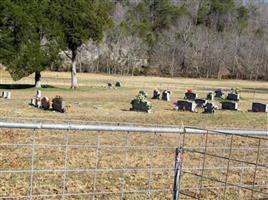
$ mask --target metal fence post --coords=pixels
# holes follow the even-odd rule
[[[173,200],[179,200],[180,198],[180,185],[181,173],[182,165],[183,155],[184,151],[182,147],[178,147],[180,148],[176,148],[175,161],[175,174],[174,178],[173,195]]]

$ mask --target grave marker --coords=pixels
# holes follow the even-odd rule
[[[220,89],[215,90],[215,97],[220,98],[222,98],[224,94],[225,93],[221,90],[223,89],[218,88]]]
[[[211,92],[210,91],[207,95],[207,100],[212,101],[214,101],[214,94]]]
[[[160,100],[160,96],[161,94],[159,90],[155,90],[153,91],[153,95],[152,99],[156,99]]]
[[[53,110],[63,113],[66,111],[65,104],[65,102],[63,98],[59,96],[55,96],[57,97],[53,98],[52,102],[52,106]]]
[[[150,112],[152,107],[151,103],[145,99],[146,98],[142,95],[138,95],[138,96],[134,98],[131,102],[132,108],[130,108],[131,111],[135,111]]]
[[[227,96],[227,100],[234,101],[239,101],[240,99],[240,95],[236,93],[229,93]]]
[[[204,112],[202,113],[214,113],[216,108],[213,103],[209,103],[205,104],[204,108]]]
[[[238,103],[237,102],[225,101],[220,103],[222,104],[222,109],[225,110],[238,110]]]
[[[199,96],[197,94],[189,91],[188,90],[185,94],[185,95],[184,99],[192,101],[196,101],[194,100]]]
[[[122,85],[123,84],[119,81],[117,81],[115,85],[117,87],[121,87]]]
[[[45,110],[49,110],[50,108],[50,102],[48,97],[43,97],[41,100],[41,107]]]
[[[162,92],[162,100],[166,101],[170,101],[171,91],[165,90]]]
[[[207,104],[207,100],[201,99],[195,99],[195,103],[197,104],[197,107],[202,107]]]
[[[176,104],[176,109],[179,110],[186,111],[195,112],[196,110],[197,105],[194,101],[182,100],[178,100]]]
[[[268,104],[266,104],[260,103],[254,102],[252,104],[252,112],[268,112]]]

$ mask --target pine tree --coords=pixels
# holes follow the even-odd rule
[[[35,78],[35,83],[36,87],[41,87],[41,72],[49,66],[60,62],[60,59],[58,55],[59,51],[59,45],[55,42],[55,38],[58,34],[55,33],[52,25],[47,14],[50,2],[49,0],[39,1],[34,0],[16,1],[3,0],[0,4],[0,9],[3,11],[0,16],[1,20],[0,27],[0,62],[7,66],[7,68],[14,80],[18,80],[33,73],[36,73]]]
[[[112,9],[112,5],[111,2],[104,0],[64,0],[53,1],[50,6],[52,15],[51,20],[60,25],[60,31],[62,35],[61,41],[58,42],[62,44],[62,49],[71,51],[71,56],[69,57],[72,61],[71,76],[71,88],[74,89],[78,87],[78,84],[76,70],[77,56],[78,50],[83,44],[85,42],[91,39],[95,41],[99,41],[102,39],[104,30],[112,24],[110,13]]]

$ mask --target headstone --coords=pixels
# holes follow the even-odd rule
[[[4,98],[7,99],[11,99],[11,92],[6,92],[6,94]]]
[[[170,101],[171,92],[172,91],[164,90],[162,94],[162,100],[166,101]]]
[[[176,104],[176,109],[179,110],[186,111],[195,112],[196,110],[197,104],[193,101],[182,100],[178,100]]]
[[[142,95],[147,98],[148,97],[148,93],[142,90],[143,91],[139,91],[139,94]]]
[[[41,92],[40,90],[37,90],[36,94],[36,98],[41,98],[42,97]]]
[[[254,102],[253,104],[252,102],[252,112],[268,112],[268,104],[266,104]]]
[[[42,106],[41,99],[39,98],[37,99],[36,100],[36,106],[37,108],[41,108]]]
[[[52,101],[52,106],[53,110],[64,113],[66,110],[65,105],[65,101],[60,97],[55,97]]]
[[[202,113],[214,113],[215,111],[215,105],[214,107],[213,103],[209,103],[205,104],[204,108],[204,112]]]
[[[49,110],[50,108],[50,102],[48,97],[43,97],[41,100],[41,107],[46,110]]]
[[[240,99],[240,95],[235,93],[229,93],[227,96],[227,100],[234,101],[239,101]]]
[[[210,91],[207,95],[207,100],[212,101],[214,101],[214,94],[211,92]]]
[[[117,81],[115,85],[117,87],[121,87],[122,85],[120,81]]]
[[[197,107],[203,107],[206,103],[207,105],[207,100],[201,99],[195,99],[195,103],[197,104]]]
[[[143,95],[139,95],[136,97],[131,102],[132,108],[130,108],[130,110],[135,111],[150,112],[152,107],[150,103],[150,102],[147,101]]]
[[[30,102],[30,105],[35,106],[36,106],[37,99],[34,97],[33,97]]]
[[[238,103],[237,102],[225,101],[223,102],[222,103],[222,109],[225,110],[238,110]]]
[[[215,97],[219,98],[223,97],[224,93],[223,93],[222,89],[219,89],[215,90]]]
[[[7,97],[7,91],[3,91],[2,93],[2,97],[5,98]]]
[[[153,95],[152,99],[160,99],[160,96],[161,94],[159,90],[155,90],[153,91]]]
[[[189,91],[185,93],[185,95],[184,99],[190,100],[191,101],[195,101],[195,99],[199,96],[197,94]]]

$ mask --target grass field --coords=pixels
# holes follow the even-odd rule
[[[186,148],[203,151],[205,139],[203,135],[198,136],[190,135],[185,136],[176,134],[158,134],[95,132],[87,132],[69,131],[1,129],[0,134],[0,197],[17,196],[26,196],[18,199],[29,199],[29,193],[33,194],[33,199],[63,199],[60,194],[64,192],[69,194],[64,199],[107,199],[114,200],[171,199],[174,170],[174,150],[184,142]],[[1,120],[10,121],[21,121],[91,123],[92,121],[105,122],[139,123],[144,124],[208,127],[228,127],[237,128],[268,129],[268,116],[264,113],[257,113],[247,112],[254,100],[268,103],[268,82],[235,81],[231,80],[225,81],[192,79],[147,77],[124,77],[93,74],[79,74],[80,88],[75,91],[69,90],[69,73],[60,73],[44,72],[43,77],[43,83],[49,87],[42,88],[42,95],[51,98],[57,95],[63,96],[69,106],[67,113],[59,113],[38,109],[28,105],[31,97],[35,94],[35,88],[12,89],[12,100],[0,99],[1,105],[0,110]],[[179,112],[173,109],[173,102],[184,97],[185,90],[190,88],[197,92],[200,97],[205,97],[206,92],[220,87],[228,90],[232,87],[240,87],[242,91],[242,99],[239,105],[241,111],[235,112],[218,110],[214,115],[202,114],[200,109],[198,113]],[[259,163],[268,166],[267,154],[268,144],[267,140],[261,141],[260,145],[261,151],[258,157],[258,139],[241,138],[237,137],[232,144],[233,148],[231,154],[229,147],[231,142],[230,137],[223,135],[219,136],[211,135],[208,140],[208,153],[219,155],[254,163],[257,159]],[[267,168],[257,168],[253,165],[231,161],[229,165],[228,182],[232,184],[239,184],[252,188],[254,174],[256,170],[255,187],[265,193],[268,193]],[[183,169],[200,174],[203,162],[206,168],[204,175],[224,181],[226,174],[227,164],[226,160],[215,157],[207,157],[204,163],[202,155],[190,151],[185,153]],[[152,113],[142,113],[129,111],[131,99],[141,90],[145,90],[151,95],[153,90],[158,88],[162,90],[169,89],[173,91],[171,103],[157,100],[150,100],[153,105]],[[199,199],[223,199],[223,192],[224,184],[217,184],[210,180],[204,180],[203,187],[210,188],[203,191]],[[188,193],[196,195],[200,186],[200,178],[185,173],[182,178],[182,189]],[[239,190],[231,187],[226,190],[226,199],[251,199],[250,189]],[[1,71],[0,76],[1,88],[7,88],[14,83],[6,72]],[[123,87],[116,89],[110,89],[106,86],[108,82],[114,83],[118,80],[122,81]],[[33,77],[28,77],[15,84],[29,84],[33,83]],[[36,170],[33,174],[32,192],[29,189],[32,169]],[[256,193],[253,199],[260,199],[267,196]],[[67,154],[66,153],[66,133],[68,135]],[[67,174],[63,173],[66,169],[70,170]],[[187,190],[183,188],[197,188],[192,190]],[[33,150],[33,142],[36,146]],[[93,198],[92,192],[96,194]],[[180,199],[191,199],[184,197]]]
[[[0,113],[1,117],[5,118],[9,117],[14,119],[27,118],[57,121],[82,120],[85,124],[87,121],[120,122],[150,124],[197,126],[198,127],[228,127],[241,128],[266,129],[268,125],[268,115],[265,113],[253,113],[247,111],[251,108],[251,104],[254,100],[261,102],[268,103],[268,82],[254,82],[237,80],[222,80],[224,81],[212,80],[173,78],[143,77],[127,77],[113,76],[94,74],[78,74],[80,88],[75,91],[69,89],[70,83],[70,73],[43,72],[43,84],[47,85],[47,88],[42,88],[42,95],[51,98],[59,95],[65,98],[67,104],[71,106],[67,113],[64,114],[40,110],[28,105],[31,97],[35,94],[35,88],[19,89],[12,89],[12,100],[0,100],[1,104]],[[202,114],[202,109],[198,113],[178,112],[174,111],[173,103],[183,98],[185,91],[190,88],[204,98],[208,91],[212,91],[217,88],[222,88],[227,91],[233,87],[238,87],[242,89],[242,99],[239,103],[240,112],[224,111],[218,111],[213,115]],[[150,98],[154,89],[168,89],[172,90],[173,94],[171,98],[171,102],[165,102],[157,100],[151,100],[153,107],[152,114],[133,112],[129,111],[131,99],[137,95],[140,90],[147,91]],[[25,78],[14,83],[7,72],[1,71],[0,78],[1,88],[5,88],[10,84],[33,84],[33,76]],[[107,86],[108,81],[114,83],[118,80],[122,81],[123,87],[116,89],[109,89]],[[219,102],[215,102],[220,106]]]

